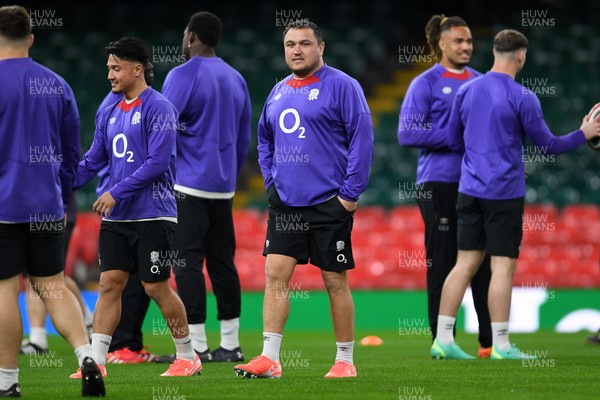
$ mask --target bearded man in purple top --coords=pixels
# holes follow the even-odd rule
[[[282,373],[279,356],[283,330],[289,313],[289,283],[296,265],[311,263],[320,268],[329,297],[337,348],[335,364],[326,375],[327,378],[347,378],[356,376],[356,369],[353,364],[354,328],[354,308],[346,271],[355,267],[350,243],[353,218],[359,196],[367,186],[373,151],[373,131],[370,112],[361,87],[356,80],[323,63],[324,42],[319,27],[307,19],[290,24],[284,31],[284,46],[286,62],[292,73],[273,88],[267,99],[259,122],[258,133],[259,163],[267,190],[269,205],[269,217],[263,254],[266,255],[266,282],[263,312],[263,352],[249,363],[235,366],[236,373],[243,377],[280,378]]]
[[[544,121],[540,102],[535,94],[515,81],[515,77],[525,64],[528,41],[524,35],[514,30],[503,30],[494,37],[494,65],[489,72],[461,86],[455,98],[448,128],[448,146],[455,151],[464,151],[457,204],[458,222],[458,255],[456,264],[444,284],[438,320],[437,337],[431,348],[432,357],[468,359],[472,358],[456,345],[452,334],[458,309],[469,281],[476,272],[486,252],[491,256],[492,275],[489,294],[489,306],[492,329],[492,359],[529,359],[537,357],[521,351],[509,341],[509,322],[513,277],[522,237],[522,224],[525,190],[525,174],[522,154],[526,138],[549,154],[558,154],[570,151],[585,143],[587,139],[600,136],[600,125],[597,121],[583,122],[580,129],[561,137],[554,136]]]

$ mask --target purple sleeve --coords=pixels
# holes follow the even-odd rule
[[[462,120],[460,111],[462,99],[462,95],[459,88],[459,91],[454,100],[449,120],[447,126],[447,145],[453,152],[464,153],[465,149],[464,140],[464,126]]]
[[[348,162],[344,179],[338,194],[339,197],[347,201],[355,202],[368,185],[369,175],[373,155],[374,143],[374,134],[370,112],[363,91],[357,81],[342,81],[336,98],[340,100],[340,110],[343,124],[346,130],[349,142],[348,153]]]
[[[113,186],[109,191],[113,197],[117,202],[135,195],[139,190],[149,185],[158,177],[167,171],[173,153],[175,148],[175,137],[177,130],[177,124],[173,123],[162,123],[158,124],[152,122],[157,120],[166,121],[178,121],[178,114],[171,104],[165,101],[159,101],[150,106],[144,117],[146,129],[148,130],[148,153],[144,161],[140,167],[129,176]],[[164,116],[158,117],[159,113]]]
[[[79,131],[80,127],[79,116],[74,96],[72,91],[65,82],[65,106],[61,126],[61,140],[62,160],[59,172],[59,178],[61,182],[63,204],[66,209],[70,199],[78,167],[80,144],[80,138]]]
[[[265,188],[268,188],[273,182],[272,172],[274,149],[274,143],[273,130],[268,119],[268,113],[267,109],[271,96],[270,94],[265,103],[259,122],[257,134],[258,138],[258,144],[257,148],[258,152],[258,161],[264,180]]]
[[[586,140],[582,130],[577,130],[561,137],[555,136],[550,130],[544,120],[540,103],[535,94],[531,92],[529,95],[525,95],[520,110],[521,123],[527,136],[532,140],[532,142],[546,154],[561,154],[572,150],[585,143]]]
[[[250,98],[247,86],[245,82],[242,82],[245,100],[244,107],[240,116],[238,138],[236,147],[237,157],[237,173],[239,174],[245,162],[248,153],[251,135],[251,107]]]
[[[79,163],[73,189],[77,189],[83,186],[91,180],[104,166],[108,165],[108,156],[106,152],[104,137],[104,125],[102,115],[106,115],[101,113],[96,120],[96,129],[94,135],[94,139],[90,148],[83,156],[83,160]]]
[[[403,146],[421,148],[434,150],[446,148],[447,134],[443,129],[432,129],[433,125],[430,118],[431,98],[432,96],[430,82],[424,79],[418,78],[412,81],[404,98],[400,114],[397,134],[399,143]]]

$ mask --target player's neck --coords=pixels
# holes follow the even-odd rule
[[[8,47],[0,47],[0,60],[19,58],[25,58],[29,57],[29,53],[28,49]]]
[[[508,62],[496,60],[493,65],[490,71],[493,72],[498,73],[502,73],[511,76],[513,80],[515,79],[518,71],[518,66],[511,62]]]
[[[211,47],[205,46],[195,49],[195,51],[191,52],[190,57],[196,57],[194,56],[210,58],[213,57],[217,57],[216,54],[215,49]]]
[[[141,83],[136,84],[133,88],[123,93],[126,100],[132,100],[138,97],[145,90],[149,87],[145,82]]]
[[[454,63],[453,63],[446,59],[442,59],[439,64],[449,71],[455,73],[459,74],[464,72],[466,65],[458,65]]]

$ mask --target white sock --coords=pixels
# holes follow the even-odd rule
[[[344,361],[352,365],[353,365],[353,355],[354,341],[349,342],[336,342],[337,350],[336,357],[336,361]]]
[[[92,342],[91,346],[93,351],[93,355],[92,357],[98,365],[106,365],[106,357],[112,340],[112,336],[107,335],[98,333],[92,333]]]
[[[267,357],[274,361],[279,361],[279,357],[280,349],[282,338],[282,334],[267,332],[263,332],[263,348],[262,355]]]
[[[491,324],[493,339],[493,343],[497,349],[502,350],[506,350],[510,348],[509,333],[508,328],[509,322],[492,322]]]
[[[84,320],[84,322],[86,327],[92,325],[93,321],[93,314],[87,305],[85,305],[83,311],[82,309]]]
[[[454,337],[453,333],[456,317],[447,316],[443,315],[438,315],[438,322],[436,336],[437,340],[443,345],[448,345],[454,343]]]
[[[173,338],[176,348],[176,358],[185,360],[190,361],[194,361],[196,356],[192,343],[192,339],[189,335],[183,338]]]
[[[205,324],[190,324],[189,327],[190,336],[192,341],[193,349],[200,353],[208,350],[207,339],[205,331]]]
[[[233,350],[240,347],[239,342],[239,318],[236,318],[228,320],[220,320],[221,338],[220,347],[227,350]]]
[[[16,383],[18,383],[18,374],[19,370],[18,368],[14,369],[6,369],[0,368],[0,390],[6,390]]]
[[[85,357],[90,357],[94,359],[92,347],[90,344],[86,344],[88,345],[81,345],[74,349],[74,351],[78,361],[78,365],[81,366]]]
[[[45,349],[49,348],[48,347],[47,337],[46,330],[45,328],[37,327],[31,327],[30,332],[29,341]]]

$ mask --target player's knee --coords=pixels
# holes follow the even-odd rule
[[[265,275],[267,284],[279,282],[289,282],[293,271],[293,266],[291,267],[282,263],[272,262],[267,262],[265,268]]]
[[[104,295],[120,295],[124,288],[127,282],[127,279],[123,279],[122,277],[103,273],[100,277],[99,284],[99,291]]]
[[[329,272],[323,271],[322,273],[324,284],[329,295],[339,295],[344,294],[349,292],[349,288],[345,273],[337,272]]]
[[[166,281],[162,282],[146,282],[142,281],[142,284],[146,293],[150,298],[156,302],[165,294],[165,291],[167,291],[171,288],[166,284]]]

